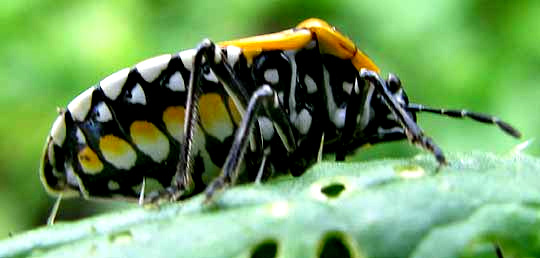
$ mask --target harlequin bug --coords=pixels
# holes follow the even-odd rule
[[[513,137],[520,137],[520,133],[508,124],[492,116],[461,110],[434,109],[410,102],[397,76],[390,74],[386,80],[381,77],[379,68],[347,38],[327,23],[318,19],[308,19],[292,29],[276,33],[217,43],[205,39],[197,48],[173,54],[158,56],[112,74],[71,101],[54,122],[44,153],[41,170],[42,182],[49,192],[81,195],[85,197],[137,199],[144,195],[146,181],[155,180],[160,190],[153,191],[144,197],[145,201],[182,199],[204,191],[209,200],[216,192],[236,182],[263,180],[281,173],[301,174],[316,161],[321,147],[325,153],[336,153],[336,160],[343,160],[346,155],[363,145],[404,139],[432,153],[441,166],[447,163],[444,154],[431,138],[427,137],[416,123],[416,113],[429,112],[454,117],[468,117],[480,122],[494,124]]]

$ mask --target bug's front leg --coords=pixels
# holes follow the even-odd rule
[[[407,137],[410,142],[419,146],[422,148],[427,150],[433,154],[440,165],[446,165],[447,163],[446,159],[442,151],[431,138],[427,137],[411,116],[408,115],[404,108],[399,105],[389,90],[384,80],[376,72],[365,69],[360,70],[360,79],[371,82],[375,89],[383,98],[386,104],[394,116],[402,126]]]

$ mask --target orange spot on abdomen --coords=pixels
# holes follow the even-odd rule
[[[205,131],[214,136],[222,140],[226,137],[231,135],[233,130],[232,122],[228,112],[222,98],[219,94],[215,93],[208,93],[201,96],[199,102],[199,106],[201,122]]]
[[[166,126],[168,133],[179,142],[183,141],[182,140],[185,115],[185,108],[181,106],[172,106],[165,109],[162,119]]]
[[[115,167],[124,169],[128,169],[132,167],[135,163],[136,159],[136,154],[132,147],[124,140],[116,136],[110,134],[102,137],[101,138],[99,143],[100,149],[103,155],[108,162],[112,163]]]
[[[168,156],[169,152],[169,142],[165,135],[153,124],[147,121],[136,121],[131,124],[130,129],[130,134],[134,142],[138,148],[140,150],[151,157],[155,162],[160,162],[164,160]]]
[[[103,163],[99,160],[99,158],[95,152],[87,146],[86,145],[78,154],[78,160],[84,173],[91,174],[96,174],[102,171],[103,167]]]

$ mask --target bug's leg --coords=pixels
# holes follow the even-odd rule
[[[262,106],[271,119],[275,122],[280,109],[279,103],[276,92],[269,85],[264,85],[256,90],[251,97],[242,120],[236,132],[235,138],[233,142],[229,153],[223,166],[221,175],[212,181],[205,191],[206,198],[206,202],[211,200],[215,193],[233,183],[237,176],[237,171],[247,147],[249,136],[257,120],[258,112]],[[294,145],[285,146],[288,150],[294,148]],[[280,124],[276,124],[278,131],[282,131]],[[294,141],[288,143],[282,138],[285,145],[292,143],[294,144]]]
[[[139,205],[143,205],[145,200],[145,191],[146,183],[145,183],[146,181],[144,176],[143,179],[140,192],[138,202]]]
[[[270,153],[270,149],[268,148],[263,151],[263,157],[261,163],[259,167],[255,181],[256,184],[260,184],[265,170],[266,163],[268,156]]]
[[[387,86],[385,81],[376,72],[365,69],[360,70],[360,78],[371,82],[374,86],[376,91],[382,96],[390,110],[403,127],[406,135],[409,141],[431,152],[435,157],[440,165],[446,165],[447,163],[446,159],[442,151],[435,143],[432,139],[424,135],[423,131],[421,129],[416,123],[407,113],[404,108],[399,105],[393,97]]]
[[[55,221],[56,217],[58,213],[59,208],[62,198],[62,194],[60,194],[57,198],[51,210],[50,214],[47,219],[47,225],[53,225]]]
[[[340,139],[342,146],[336,153],[336,161],[344,161],[348,150],[346,147],[353,137],[354,132],[357,126],[357,117],[360,111],[360,105],[365,102],[366,96],[367,98],[367,93],[361,93],[359,89],[368,89],[367,85],[359,87],[358,83],[366,84],[369,83],[361,78],[356,78],[355,84],[347,102],[345,122],[343,132]]]
[[[501,248],[499,244],[496,243],[494,244],[495,252],[498,258],[504,258],[504,255]]]
[[[203,62],[203,56],[207,60],[214,60],[215,45],[210,40],[204,40],[197,48],[196,54],[193,59],[193,68],[190,75],[190,79],[187,91],[184,126],[183,133],[183,138],[179,161],[177,165],[177,169],[172,181],[172,185],[158,192],[150,193],[144,202],[155,202],[161,200],[178,200],[184,192],[192,183],[191,175],[193,168],[192,151],[194,134],[199,117],[198,102],[201,92],[202,84],[203,70],[207,68],[210,62]]]
[[[323,158],[323,154],[324,140],[324,132],[321,137],[321,139],[317,155],[317,163],[321,162]]]

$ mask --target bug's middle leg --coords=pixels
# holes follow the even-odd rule
[[[210,185],[206,188],[205,193],[207,202],[211,200],[215,193],[232,184],[233,184],[238,174],[238,169],[248,146],[249,137],[256,123],[259,112],[264,111],[274,122],[274,126],[281,132],[280,137],[287,151],[291,154],[296,149],[296,145],[291,133],[285,133],[290,130],[291,126],[288,120],[286,120],[280,107],[276,91],[267,85],[263,85],[255,91],[251,97],[241,123],[236,132],[235,137],[228,155],[223,166],[221,175],[212,181]]]

